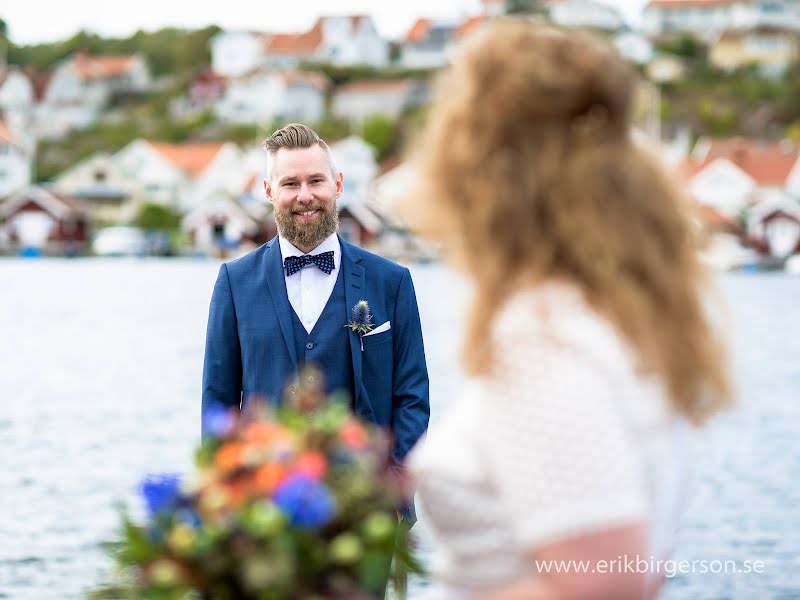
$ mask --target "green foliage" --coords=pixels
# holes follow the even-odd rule
[[[435,71],[430,69],[410,69],[395,67],[390,67],[379,69],[366,65],[350,66],[339,66],[328,63],[303,63],[301,68],[319,72],[327,76],[335,86],[353,81],[362,80],[386,80],[412,78],[424,79],[430,77]]]
[[[52,69],[57,63],[78,50],[84,49],[91,54],[108,54],[112,55],[140,53],[144,56],[154,76],[189,72],[210,64],[209,39],[221,30],[216,26],[209,26],[203,29],[192,31],[173,28],[165,28],[152,32],[138,31],[128,38],[104,38],[92,33],[81,31],[66,40],[52,43],[27,46],[8,45],[8,63],[33,67],[39,70]]]
[[[318,123],[315,129],[322,139],[329,141],[333,141],[347,137],[353,132],[351,124],[347,120],[330,118]]]
[[[391,154],[396,148],[398,140],[399,131],[397,122],[384,116],[377,115],[367,118],[362,125],[362,136],[364,140],[375,148],[377,153],[377,160],[382,160]]]
[[[149,231],[158,230],[168,231],[177,229],[180,223],[180,216],[173,210],[169,207],[154,203],[145,203],[140,206],[134,222],[136,226]]]
[[[711,99],[703,99],[698,103],[697,112],[707,132],[715,136],[726,136],[731,135],[735,132],[738,122],[738,115],[737,111],[730,107],[717,105]]]
[[[684,34],[679,37],[663,41],[655,46],[660,51],[682,57],[695,60],[705,60],[707,52],[707,47],[695,37],[689,34]]]
[[[547,9],[543,1],[541,0],[505,0],[505,10],[506,14],[545,14]]]

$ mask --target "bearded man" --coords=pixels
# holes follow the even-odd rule
[[[241,409],[252,399],[265,397],[274,403],[297,392],[298,374],[304,365],[315,365],[323,374],[327,393],[344,392],[351,398],[354,411],[363,418],[392,431],[394,440],[393,455],[398,465],[427,428],[429,417],[429,385],[416,298],[409,270],[348,243],[338,235],[337,201],[343,190],[343,174],[335,170],[329,148],[309,126],[291,123],[273,133],[264,143],[270,159],[268,176],[264,183],[267,198],[273,206],[279,236],[245,256],[221,266],[211,300],[206,343],[202,392],[203,417],[217,405]],[[349,326],[355,306],[364,300],[368,305],[370,331],[353,331]]]

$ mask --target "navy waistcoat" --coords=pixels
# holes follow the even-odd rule
[[[326,393],[345,392],[352,403],[354,396],[354,378],[349,336],[349,331],[346,327],[348,320],[348,315],[342,269],[339,269],[335,286],[325,307],[311,332],[307,332],[296,313],[292,310],[292,323],[299,370],[307,363],[321,369],[324,376]]]

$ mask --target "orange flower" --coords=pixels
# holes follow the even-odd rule
[[[276,443],[281,443],[289,441],[291,439],[289,431],[283,426],[269,422],[260,421],[249,424],[245,429],[243,433],[243,438],[246,443],[262,446],[267,446]]]
[[[281,483],[286,476],[287,471],[284,465],[276,462],[267,462],[259,467],[255,472],[252,478],[251,483],[252,491],[256,494],[270,495],[277,486]]]
[[[238,478],[237,480],[225,486],[229,495],[230,503],[233,508],[240,508],[249,497],[249,491],[247,483],[244,479]]]
[[[240,442],[230,441],[221,446],[218,450],[215,456],[215,463],[216,467],[224,471],[233,470],[244,465],[246,456],[246,446]]]
[[[367,446],[369,439],[367,431],[361,424],[356,421],[350,421],[344,424],[339,433],[339,436],[343,443],[348,447],[355,450],[360,450]]]
[[[302,473],[316,480],[322,480],[327,472],[328,465],[326,457],[322,453],[313,451],[307,451],[298,455],[294,461],[292,471],[295,473]]]

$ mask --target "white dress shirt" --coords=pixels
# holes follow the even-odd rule
[[[315,265],[307,266],[291,276],[287,276],[284,270],[288,298],[295,312],[308,333],[312,331],[327,303],[335,285],[339,272],[341,261],[341,249],[337,234],[333,233],[308,254],[315,255],[329,251],[333,251],[334,267],[330,274],[326,274]],[[279,235],[282,265],[287,257],[294,256],[302,256],[306,254]]]

